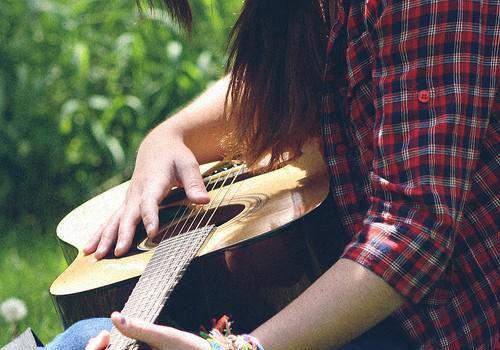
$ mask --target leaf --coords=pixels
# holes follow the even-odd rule
[[[172,61],[177,62],[180,57],[182,53],[183,49],[182,45],[180,42],[176,41],[171,41],[167,44],[166,49],[167,57]]]
[[[111,104],[111,103],[110,99],[105,96],[99,95],[94,95],[89,97],[88,104],[89,102],[89,107],[96,110],[102,111],[108,108]]]
[[[87,79],[89,71],[90,63],[90,53],[89,48],[87,44],[83,42],[79,42],[74,45],[73,50],[73,56],[72,60],[74,65],[77,67],[79,79]]]
[[[142,108],[142,104],[141,100],[137,97],[135,96],[129,95],[127,96],[126,97],[125,104],[132,109],[137,112],[141,112]]]
[[[125,153],[118,140],[112,136],[106,134],[100,123],[96,121],[91,123],[91,127],[92,133],[100,145],[105,147],[110,153],[115,164],[120,167],[124,166],[125,160]]]

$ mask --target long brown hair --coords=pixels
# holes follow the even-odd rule
[[[245,0],[241,14],[231,33],[227,69],[231,78],[225,109],[230,127],[225,147],[234,155],[238,155],[251,165],[266,153],[271,152],[272,165],[276,163],[284,152],[288,152],[291,157],[298,155],[304,142],[318,131],[321,101],[322,78],[327,31],[327,1],[315,0]],[[162,0],[167,9],[180,25],[189,30],[191,26],[191,12],[187,0]]]

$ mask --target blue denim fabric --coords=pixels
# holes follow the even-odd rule
[[[99,334],[103,330],[111,330],[112,324],[110,318],[94,318],[92,319],[83,320],[74,324],[60,334],[51,342],[44,347],[40,347],[37,349],[50,350],[84,350],[90,338],[94,337]]]

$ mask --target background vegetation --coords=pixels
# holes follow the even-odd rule
[[[0,270],[0,303],[8,297],[18,297],[28,303],[28,317],[21,322],[20,328],[33,327],[44,342],[50,340],[61,328],[47,291],[51,282],[65,266],[54,232],[57,222],[71,209],[99,192],[128,178],[133,170],[135,152],[145,133],[223,74],[223,66],[228,33],[242,3],[238,0],[193,0],[195,29],[189,41],[180,33],[172,21],[159,11],[147,12],[141,17],[137,13],[134,0],[2,0],[0,4]],[[0,318],[0,346],[8,341],[12,331],[11,326]]]

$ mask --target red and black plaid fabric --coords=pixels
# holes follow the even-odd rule
[[[361,0],[339,1],[331,27],[325,83],[323,126],[325,153],[331,176],[331,190],[346,231],[353,236],[342,257],[358,262],[379,275],[407,299],[405,305],[393,315],[421,349],[498,349],[500,242],[500,150],[498,85],[500,78],[500,4],[498,0]]]

